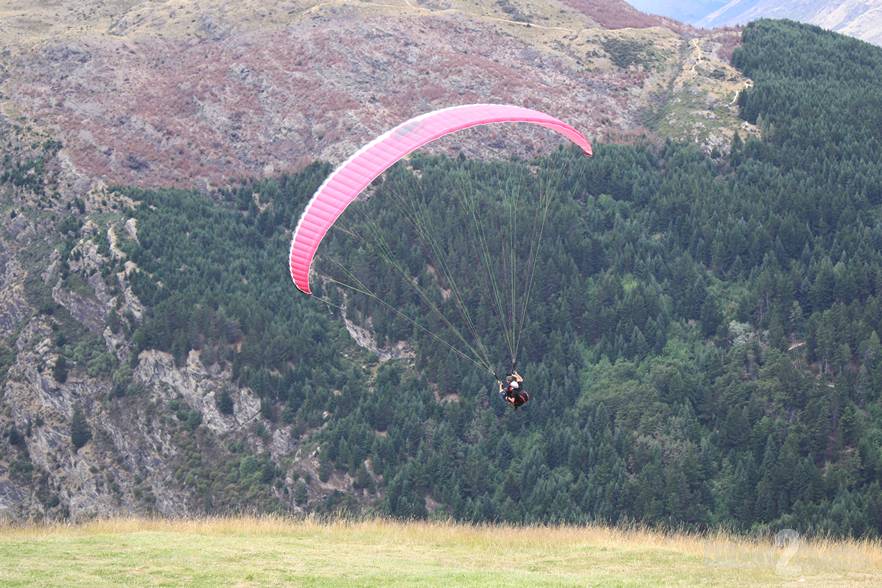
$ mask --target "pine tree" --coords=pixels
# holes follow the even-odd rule
[[[77,451],[88,443],[92,437],[92,433],[88,423],[85,418],[83,413],[79,406],[76,406],[72,416],[70,434],[73,447]]]
[[[305,481],[301,479],[297,483],[295,487],[294,496],[295,503],[300,506],[306,506],[308,499],[308,489]]]
[[[57,382],[62,384],[66,382],[68,374],[68,368],[66,359],[63,355],[59,355],[57,359],[53,368],[53,377]]]

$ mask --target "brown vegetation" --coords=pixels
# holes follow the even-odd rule
[[[465,2],[435,7],[431,3],[399,2],[398,6],[340,1],[323,3],[299,2],[287,10],[280,4],[250,6],[232,12],[211,2],[197,6],[111,4],[98,10],[74,14],[63,2],[49,38],[21,15],[10,14],[8,45],[14,50],[2,91],[6,98],[3,110],[37,121],[65,144],[65,154],[81,175],[111,184],[211,186],[249,177],[294,171],[313,159],[338,161],[378,133],[407,118],[436,107],[481,101],[523,104],[560,115],[597,139],[644,136],[644,111],[677,71],[682,27],[665,19],[645,15],[624,4],[576,0],[517,4],[531,22],[516,22],[499,6]],[[621,67],[610,63],[602,49],[608,28],[660,27],[657,32],[627,29],[615,32],[618,37],[639,36],[639,43],[657,43],[658,62]],[[528,157],[554,144],[554,139],[537,132],[513,132],[489,149],[480,130],[458,143],[469,156],[511,150]],[[32,10],[45,21],[51,10]]]

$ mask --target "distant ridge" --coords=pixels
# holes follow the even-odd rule
[[[786,18],[820,26],[824,28],[852,36],[882,46],[882,0],[844,0],[837,2],[818,0],[733,0],[694,23],[699,26],[709,28],[741,24],[761,18]]]

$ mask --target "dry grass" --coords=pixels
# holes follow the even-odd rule
[[[882,545],[875,541],[799,541],[777,548],[769,541],[749,540],[722,534],[707,536],[655,532],[636,528],[538,526],[534,527],[475,526],[442,522],[345,521],[295,520],[269,516],[188,520],[113,519],[77,525],[24,526],[0,528],[0,585],[241,585],[286,585],[405,586],[416,585],[521,586],[650,585],[682,586],[803,585],[882,585]]]

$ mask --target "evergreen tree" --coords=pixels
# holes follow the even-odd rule
[[[92,438],[91,428],[86,420],[82,411],[79,406],[76,406],[72,416],[70,433],[72,446],[77,451],[88,443]]]

